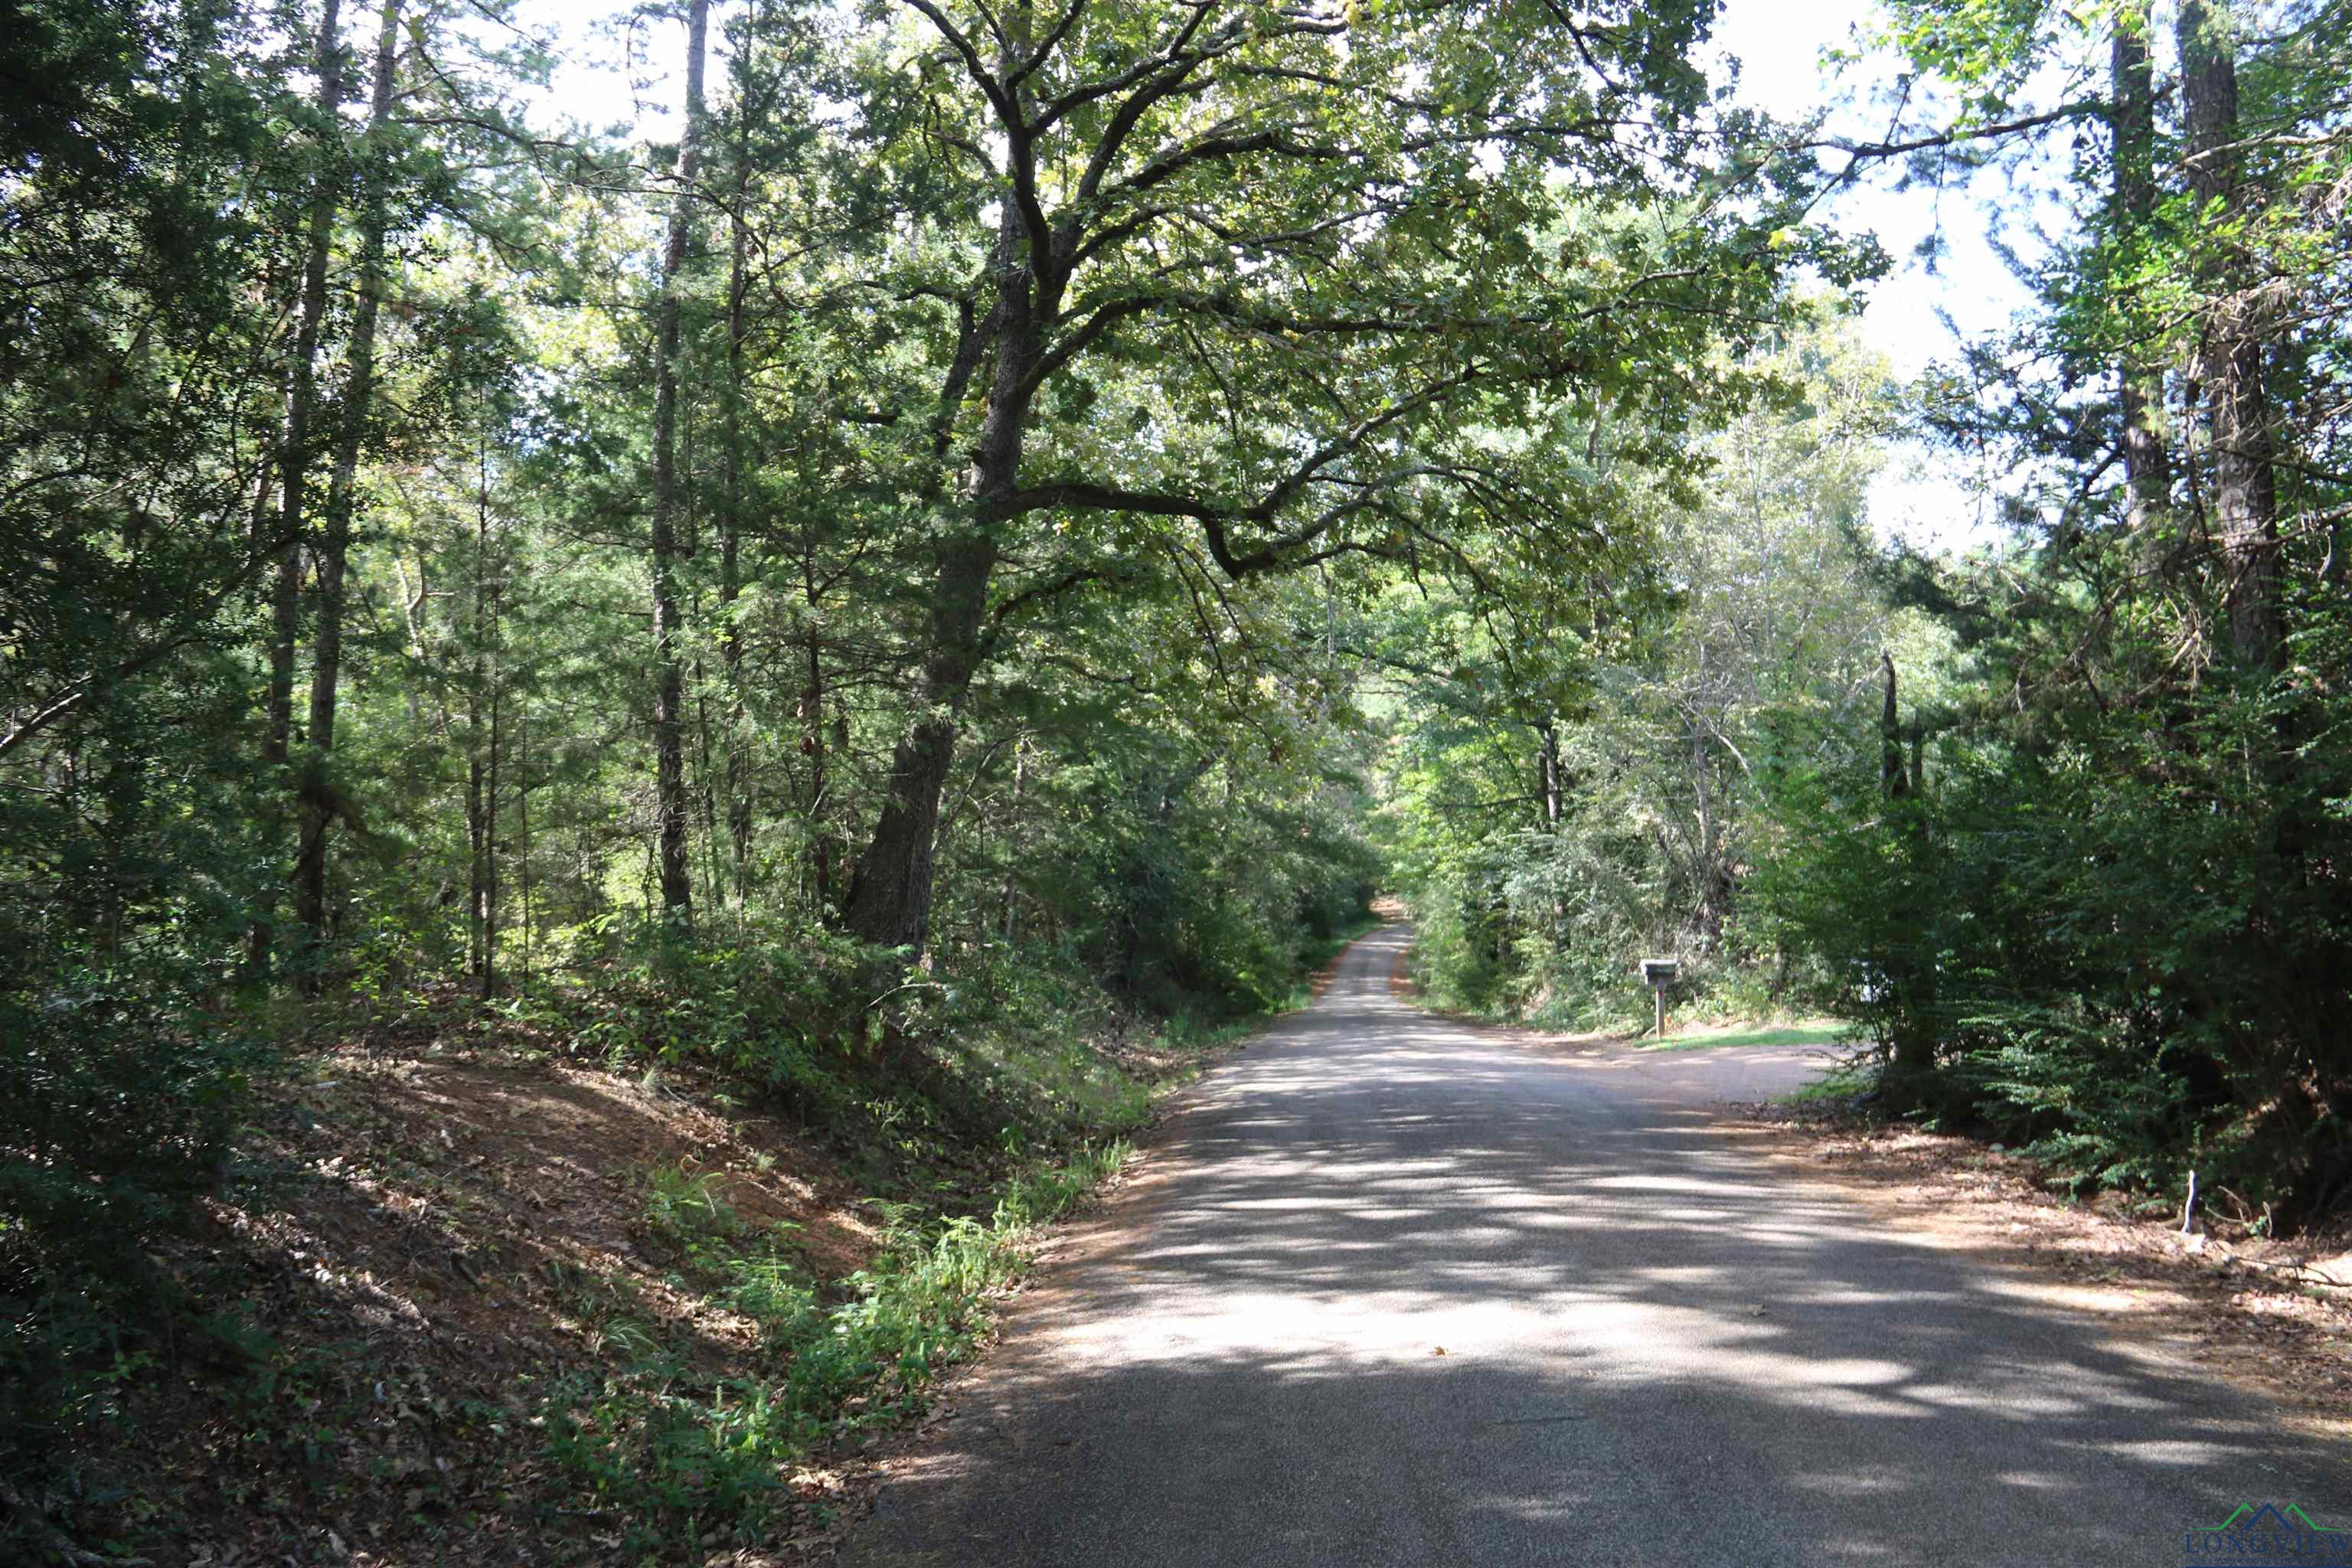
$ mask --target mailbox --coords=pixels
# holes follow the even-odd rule
[[[1666,993],[1678,975],[1678,962],[1671,958],[1652,958],[1640,960],[1640,970],[1644,982],[1654,992],[1655,1003],[1654,1033],[1662,1039],[1667,1032]]]

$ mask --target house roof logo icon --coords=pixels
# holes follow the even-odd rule
[[[2191,1526],[2186,1534],[2185,1565],[2245,1559],[2249,1543],[2258,1541],[2263,1543],[2258,1554],[2267,1560],[2295,1563],[2352,1564],[2352,1531],[2318,1524],[2298,1505],[2242,1503],[2221,1524]]]

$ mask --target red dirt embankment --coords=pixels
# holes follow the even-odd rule
[[[648,1213],[657,1172],[721,1199],[745,1231],[765,1230],[819,1282],[841,1278],[874,1256],[879,1231],[823,1152],[781,1124],[733,1116],[722,1099],[527,1053],[466,1047],[387,1053],[348,1048],[315,1056],[266,1099],[243,1158],[267,1173],[248,1205],[215,1203],[205,1230],[164,1263],[224,1298],[272,1345],[267,1374],[176,1376],[132,1405],[134,1496],[186,1544],[185,1564],[333,1562],[373,1566],[610,1561],[614,1521],[586,1514],[551,1533],[543,1504],[561,1495],[534,1410],[552,1379],[600,1373],[653,1342],[683,1348],[686,1384],[709,1385],[744,1371],[756,1325],[730,1310]],[[815,1469],[793,1479],[812,1531],[833,1510],[840,1479]]]

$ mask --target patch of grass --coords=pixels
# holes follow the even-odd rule
[[[850,1434],[894,1424],[924,1408],[929,1382],[970,1352],[986,1327],[986,1297],[1019,1275],[1034,1229],[1067,1211],[1121,1166],[1132,1150],[1123,1139],[1024,1167],[1003,1185],[989,1220],[964,1215],[919,1222],[901,1207],[893,1214],[888,1242],[874,1265],[842,1280],[832,1300],[774,1250],[748,1249],[724,1261],[727,1303],[760,1325],[760,1350],[753,1376],[697,1380],[683,1349],[660,1342],[611,1342],[630,1358],[624,1367],[561,1379],[548,1389],[537,1420],[552,1459],[603,1510],[625,1522],[631,1552],[708,1546],[719,1537],[758,1542],[786,1499],[784,1470]],[[708,1185],[671,1183],[696,1216]]]
[[[1776,1098],[1774,1103],[1791,1105],[1817,1105],[1848,1100],[1874,1089],[1876,1080],[1874,1072],[1868,1068],[1841,1065],[1832,1067],[1816,1079]]]
[[[645,1200],[644,1215],[649,1227],[672,1241],[687,1244],[730,1237],[744,1228],[741,1218],[718,1190],[718,1177],[713,1172],[691,1176],[677,1165],[653,1171]]]
[[[1643,1044],[1641,1048],[1646,1051],[1671,1052],[1736,1047],[1766,1047],[1804,1045],[1835,1045],[1851,1043],[1854,1037],[1852,1026],[1832,1023],[1764,1027],[1724,1033],[1685,1037],[1675,1036]]]

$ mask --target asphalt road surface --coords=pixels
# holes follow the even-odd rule
[[[1393,926],[1356,945],[1327,996],[1211,1076],[1130,1184],[1061,1244],[1004,1336],[842,1552],[849,1568],[910,1565],[2179,1565],[2189,1527],[2224,1520],[2240,1502],[2298,1503],[2322,1525],[2352,1525],[2352,1454],[2279,1428],[2256,1400],[1986,1267],[1936,1250],[1710,1131],[1720,1099],[1761,1098],[1811,1070],[1801,1050],[1581,1053],[1422,1015],[1390,997],[1385,976],[1407,938]]]

